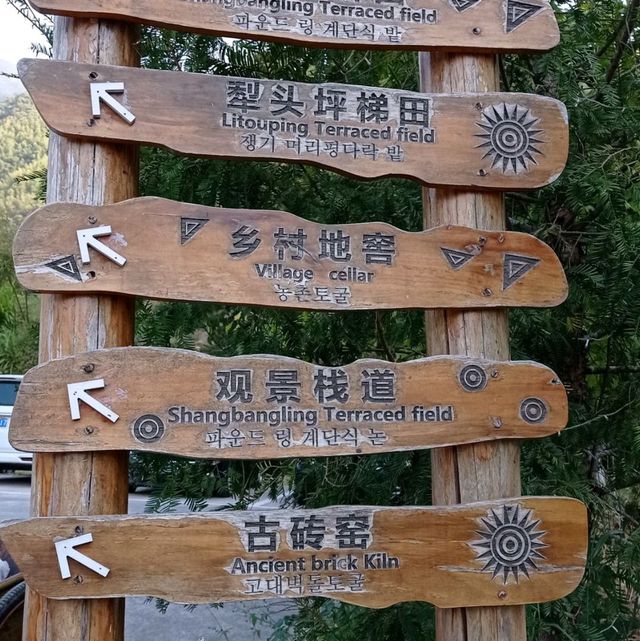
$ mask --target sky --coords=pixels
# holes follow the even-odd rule
[[[4,60],[14,64],[21,58],[33,56],[30,46],[33,41],[42,41],[42,36],[23,18],[10,6],[4,0],[0,0],[0,60]]]

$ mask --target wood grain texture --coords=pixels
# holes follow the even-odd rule
[[[126,513],[128,490],[128,452],[92,452],[91,453],[37,454],[34,458],[31,503],[32,514],[37,516]],[[52,134],[50,138],[47,195],[48,202],[74,202],[97,205],[118,201],[136,196],[138,183],[137,152],[136,147],[77,141]],[[131,344],[133,340],[133,300],[112,296],[43,295],[41,299],[40,361],[98,348]],[[51,601],[28,590],[23,637],[25,641],[121,641],[124,637],[124,600]],[[56,18],[54,22],[54,56],[61,59],[104,64],[137,65],[138,61],[136,47],[139,35],[134,25]]]
[[[566,108],[554,99],[526,94],[504,93],[431,96],[398,90],[331,84],[310,84],[213,76],[190,73],[64,63],[59,61],[23,60],[18,64],[20,76],[48,127],[63,135],[77,138],[159,145],[180,153],[205,156],[309,163],[361,178],[402,176],[433,185],[467,186],[482,189],[530,189],[553,183],[565,166],[568,150]],[[100,119],[92,118],[90,84],[105,83],[124,83],[124,94],[115,95],[137,118],[131,125],[103,104]],[[372,106],[382,94],[384,113]]]
[[[191,457],[253,459],[369,453],[415,449],[474,441],[547,436],[563,429],[567,421],[566,390],[550,369],[530,362],[493,362],[463,358],[441,357],[398,363],[367,359],[337,368],[325,368],[291,358],[268,356],[213,357],[181,350],[136,347],[100,351],[53,361],[30,370],[22,382],[9,431],[13,446],[26,451],[77,451],[134,449],[177,454]],[[72,420],[66,385],[98,379],[105,385],[89,394],[119,416],[115,423],[82,402],[79,419]],[[390,384],[380,388],[372,382],[384,379]],[[229,383],[232,374],[238,384]]]
[[[384,607],[407,601],[426,601],[445,607],[521,604],[549,601],[565,596],[576,588],[584,572],[587,541],[587,516],[585,506],[577,500],[559,498],[529,497],[451,507],[416,507],[394,508],[349,506],[313,510],[232,512],[203,515],[72,517],[33,519],[3,526],[0,533],[19,564],[30,587],[50,597],[64,599],[115,596],[154,596],[177,602],[214,602],[283,597],[322,596],[369,607]],[[77,550],[110,570],[104,578],[71,559],[71,577],[62,580],[53,543],[82,534],[91,534],[93,540]],[[305,536],[299,529],[312,526]]]
[[[554,306],[566,300],[567,285],[562,266],[552,249],[531,235],[509,232],[489,232],[454,226],[441,227],[420,233],[407,233],[384,223],[320,225],[285,212],[211,208],[156,198],[142,198],[104,207],[62,204],[47,205],[29,216],[22,224],[14,240],[14,262],[19,281],[26,289],[84,294],[102,292],[165,299],[192,300],[325,310],[425,308],[469,308],[507,306]],[[76,230],[93,230],[106,226],[113,232],[96,239],[127,259],[123,266],[91,248],[87,265],[82,263]],[[287,245],[301,232],[304,237],[299,245]],[[376,237],[392,244],[377,248]]]
[[[275,9],[272,3],[225,2],[190,0],[35,0],[34,5],[42,12],[64,15],[131,20],[162,27],[200,33],[317,46],[328,46],[373,49],[441,49],[503,51],[547,50],[558,44],[559,32],[553,11],[547,2],[542,0],[529,0],[525,3],[508,0],[482,0],[478,2],[439,0],[409,0],[400,5],[392,2],[382,3],[371,0],[328,2],[280,3]],[[358,10],[366,15],[357,15]]]
[[[503,441],[439,449],[432,452],[432,494],[434,504],[452,504],[513,496],[521,493],[520,470],[520,446],[518,441]],[[457,354],[503,360],[510,358],[508,320],[506,310],[465,311],[438,310],[427,313],[427,342],[429,354]],[[506,608],[475,608],[436,610],[436,641],[527,641],[525,609],[519,605]],[[446,93],[494,91],[500,87],[498,60],[491,56],[433,54],[420,56],[422,90]],[[499,194],[439,189],[424,191],[425,227],[443,224],[463,224],[485,229],[505,229],[505,213],[503,201]]]

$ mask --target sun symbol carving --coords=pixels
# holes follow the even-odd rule
[[[512,171],[516,174],[528,171],[531,164],[538,164],[534,156],[543,154],[536,146],[545,142],[536,137],[544,130],[534,128],[540,120],[532,116],[529,109],[518,105],[503,104],[487,107],[482,114],[482,121],[475,123],[485,131],[475,136],[484,141],[476,147],[486,150],[483,158],[492,157],[491,168],[498,167],[505,173]]]
[[[548,547],[542,540],[546,532],[539,529],[541,521],[534,519],[533,511],[524,509],[519,505],[505,505],[500,509],[491,509],[486,516],[479,519],[482,529],[475,531],[482,539],[469,543],[477,555],[476,560],[483,562],[482,572],[492,572],[492,579],[500,577],[506,585],[511,574],[517,584],[522,574],[530,579],[529,571],[539,569],[535,561],[546,558],[539,550]]]

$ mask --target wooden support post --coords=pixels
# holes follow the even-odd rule
[[[452,504],[520,495],[519,446],[517,442],[494,442],[433,450],[432,454],[433,496],[434,505]],[[509,360],[508,320],[506,311],[461,311],[438,310],[426,314],[427,345],[429,355],[454,354],[505,360]],[[509,606],[501,608],[480,608],[436,610],[436,640],[442,641],[526,641],[525,611],[523,606]],[[421,84],[424,91],[451,93],[498,91],[499,86],[498,64],[494,56],[439,54],[420,54]],[[445,224],[469,225],[482,229],[502,230],[506,226],[502,194],[468,192],[445,189],[424,189],[424,218],[426,227]],[[496,583],[497,592],[502,588]]]
[[[127,512],[127,451],[83,454],[39,454],[35,455],[32,485],[32,513],[37,516],[114,514]],[[138,184],[137,150],[133,147],[82,142],[62,138],[52,133],[50,138],[47,202],[63,201],[95,205],[107,204],[136,196]],[[100,348],[133,344],[133,300],[116,297],[95,296],[44,295],[41,304],[40,361]],[[24,641],[122,641],[124,634],[124,603],[122,599],[55,601],[49,600],[28,591],[23,637]],[[54,56],[58,59],[99,64],[137,65],[136,28],[129,25],[96,20],[56,18],[54,29]],[[83,371],[78,371],[78,379],[91,378],[91,366],[88,362]],[[89,94],[87,90],[86,118],[91,117]],[[87,227],[96,222],[87,220]]]

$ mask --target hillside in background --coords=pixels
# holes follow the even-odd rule
[[[0,101],[0,372],[23,372],[36,362],[38,341],[37,308],[37,298],[21,289],[16,280],[11,255],[11,246],[16,227],[25,215],[38,206],[43,176],[46,168],[47,131],[27,94],[23,94]]]
[[[17,79],[0,75],[0,101],[24,93],[25,90],[21,82]],[[5,73],[9,73],[13,74],[16,73],[15,65],[5,60],[0,60],[0,74]]]
[[[45,126],[35,109],[29,97],[25,93],[0,102],[0,219],[2,226],[0,233],[3,243],[8,241],[7,232],[11,233],[17,222],[37,204],[37,197],[41,181],[36,179],[28,180],[23,179],[44,170],[46,166],[47,138]]]

